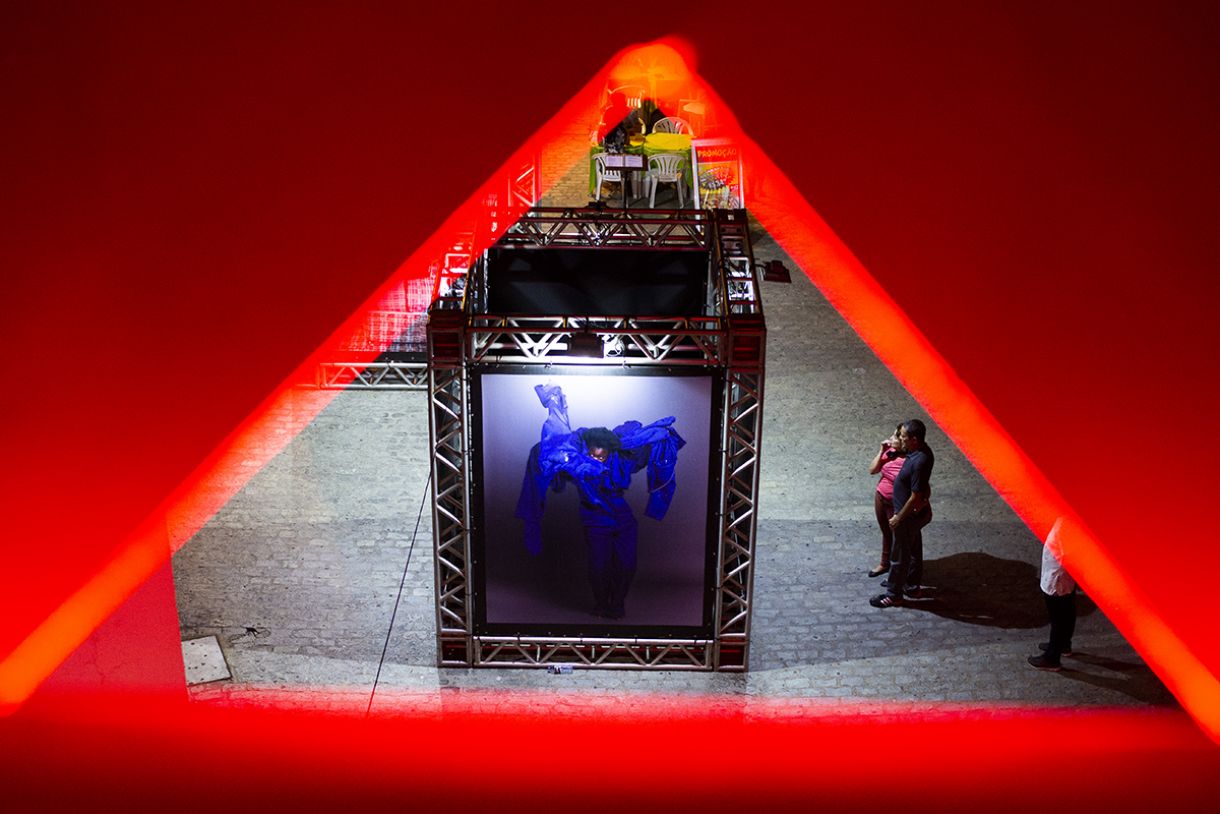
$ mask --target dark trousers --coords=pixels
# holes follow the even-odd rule
[[[1050,622],[1050,640],[1045,655],[1047,659],[1057,663],[1063,653],[1071,651],[1071,643],[1076,621],[1075,589],[1072,593],[1061,595],[1043,594]]]
[[[596,613],[620,616],[624,613],[624,602],[636,570],[638,523],[629,511],[616,513],[615,521],[596,523],[586,522],[584,529],[588,555],[588,576],[592,590]]]
[[[904,591],[914,590],[922,583],[923,554],[922,527],[926,524],[923,517],[915,515],[909,517],[893,529],[893,546],[891,554],[891,566],[887,582],[887,593],[894,597],[901,597]]]

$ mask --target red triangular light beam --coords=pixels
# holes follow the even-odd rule
[[[722,99],[690,69],[681,41],[666,40],[623,50],[460,206],[334,334],[308,358],[186,479],[101,570],[70,597],[0,663],[0,711],[12,711],[144,581],[203,526],[243,485],[318,415],[339,391],[301,389],[297,383],[312,381],[319,366],[357,330],[391,288],[429,276],[436,261],[477,222],[490,194],[509,204],[493,230],[477,236],[473,251],[482,252],[518,215],[502,195],[514,174],[537,157],[542,194],[573,166],[547,156],[583,154],[587,136],[580,126],[597,120],[603,88],[638,82],[687,83],[689,98],[701,94],[719,114],[721,126],[740,149],[750,187],[749,210],[1040,540],[1058,523],[1066,566],[1210,737],[1220,743],[1220,683],[1152,607],[1067,502],[786,177],[736,123]],[[371,349],[343,360],[369,363],[382,349]]]

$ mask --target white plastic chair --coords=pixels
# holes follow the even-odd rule
[[[666,117],[659,120],[653,125],[653,133],[687,133],[689,134],[693,132],[688,122],[683,119],[676,117]]]
[[[606,153],[598,153],[594,155],[595,169],[595,200],[600,201],[602,182],[621,183],[624,200],[626,202],[627,190],[627,183],[626,172],[617,168],[611,168],[606,165]]]
[[[684,174],[686,159],[684,155],[677,153],[662,153],[651,156],[648,160],[648,168],[646,180],[649,191],[649,208],[655,208],[655,199],[658,183],[672,183],[676,185],[680,209],[685,207],[685,185]]]
[[[608,96],[612,96],[615,93],[623,93],[629,106],[633,108],[639,108],[647,92],[642,86],[624,85],[609,91]]]

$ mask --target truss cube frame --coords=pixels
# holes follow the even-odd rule
[[[708,299],[700,316],[651,317],[571,315],[522,316],[486,314],[486,263],[475,262],[456,295],[437,299],[429,313],[427,344],[438,667],[541,667],[556,664],[612,669],[743,671],[748,670],[761,441],[766,330],[745,210],[655,210],[611,211],[600,208],[533,208],[510,227],[495,245],[502,247],[566,247],[657,251],[701,249],[709,253]],[[719,498],[715,517],[718,539],[715,568],[717,579],[711,638],[666,638],[486,635],[475,630],[472,599],[470,375],[492,359],[497,366],[564,364],[573,331],[593,331],[622,340],[621,355],[592,362],[626,367],[689,366],[716,369],[723,379],[717,458]]]

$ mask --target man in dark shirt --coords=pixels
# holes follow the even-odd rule
[[[906,455],[906,459],[894,482],[893,504],[895,511],[890,523],[894,533],[891,568],[886,585],[886,593],[872,597],[869,603],[875,607],[884,608],[900,605],[904,597],[917,595],[922,576],[922,530],[929,512],[930,480],[935,457],[925,441],[926,427],[918,418],[904,422],[899,434],[899,442]]]

